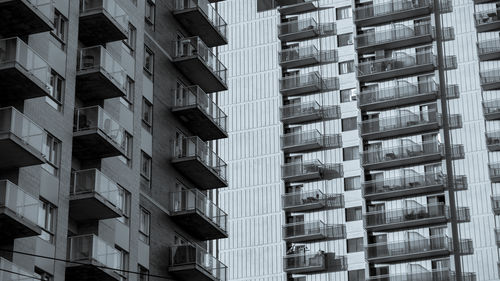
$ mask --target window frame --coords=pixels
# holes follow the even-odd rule
[[[151,217],[151,213],[147,210],[144,207],[140,206],[140,213],[139,230],[138,228],[139,234],[139,240],[149,245],[150,243]]]
[[[51,174],[55,176],[59,175],[60,162],[61,158],[62,142],[48,132],[46,132],[47,134],[44,145],[42,150],[43,152],[43,158],[47,161],[41,165],[42,168]],[[53,140],[49,143],[49,140]],[[47,151],[48,148],[48,153]]]
[[[347,253],[351,253],[362,252],[364,251],[364,242],[363,237],[353,237],[355,238],[350,238],[346,240],[346,247]],[[354,249],[352,248],[354,245]]]
[[[341,20],[348,19],[352,18],[352,9],[350,5],[349,6],[345,6],[336,8],[335,14],[336,16],[336,20]],[[340,14],[340,18],[339,16]]]
[[[358,160],[360,159],[359,152],[359,146],[350,146],[348,147],[343,147],[342,150],[343,161],[351,161]],[[350,158],[346,157],[346,155],[348,156],[352,156]]]
[[[342,103],[346,103],[350,102],[357,101],[358,97],[358,95],[357,88],[347,88],[349,89],[344,89],[340,90],[340,102]],[[348,96],[344,94],[348,92],[349,100],[346,100],[345,97]]]
[[[145,21],[148,25],[153,26],[155,25],[155,21],[156,15],[155,16],[156,10],[156,5],[154,1],[150,0],[146,0],[145,3]],[[149,14],[148,12],[149,10]]]
[[[357,126],[357,117],[349,117],[347,118],[342,118],[341,121],[341,131],[344,132],[353,131],[358,129]],[[346,125],[350,125],[353,124],[355,125],[352,127],[349,126],[349,127]],[[348,122],[350,123],[347,123]]]
[[[344,177],[344,191],[350,191],[357,190],[361,189],[361,177],[359,176],[354,176],[350,177]],[[353,186],[351,187],[348,186]]]
[[[57,207],[48,201],[40,197],[40,202],[38,220],[38,224],[41,228],[42,232],[38,237],[43,240],[49,242],[47,243],[55,244],[55,225],[57,213],[56,214]]]
[[[354,270],[348,271],[348,281],[364,281],[365,279],[365,269],[358,269]],[[354,275],[355,274],[356,274],[355,277],[350,277]],[[362,274],[362,275],[360,274],[361,272]]]
[[[153,120],[153,104],[145,98],[143,96],[142,103],[142,111],[141,118],[143,126],[147,131],[151,133],[152,132]],[[150,119],[148,120],[145,119]]]
[[[339,75],[343,75],[356,72],[355,71],[354,62],[354,60],[346,60],[348,61],[343,61],[338,63],[338,67]],[[345,71],[343,70],[345,67]]]
[[[362,207],[360,206],[354,206],[356,207],[345,208],[345,218],[346,222],[350,222],[363,220],[362,219]]]
[[[353,45],[354,41],[354,37],[353,32],[349,32],[349,33],[338,34],[337,37],[337,47],[343,47]],[[339,39],[343,36],[347,36],[345,35],[349,35],[349,40],[346,41],[347,44],[340,44],[341,40]]]
[[[129,22],[128,24],[127,33],[127,38],[122,40],[123,43],[125,47],[129,50],[129,54],[132,55],[134,55],[136,49],[137,37],[137,29],[133,24]]]
[[[68,25],[68,19],[60,12],[56,9],[54,9],[53,28],[50,32],[50,33],[61,45],[61,49],[64,49],[66,45]]]
[[[144,45],[144,58],[143,69],[152,77],[153,77],[154,71],[154,53],[148,46]],[[149,69],[147,66],[147,61],[149,61],[150,67]],[[147,59],[148,58],[150,59]]]

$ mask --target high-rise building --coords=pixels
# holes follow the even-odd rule
[[[221,206],[228,211],[231,237],[221,243],[221,260],[231,268],[227,280],[347,280],[351,281],[368,280],[499,280],[499,243],[500,177],[498,96],[500,86],[498,1],[447,0],[228,0],[219,4],[221,14],[228,20],[229,44],[221,49],[221,57],[229,69],[230,92],[220,100],[221,107],[231,115],[228,130],[231,139],[221,142],[221,152],[228,161],[231,186],[220,193]]]
[[[0,231],[0,281],[23,280],[111,280],[226,280],[227,268],[219,259],[217,239],[228,237],[227,215],[217,204],[217,189],[228,186],[227,165],[219,155],[218,141],[227,137],[227,116],[216,103],[228,88],[227,69],[219,58],[218,47],[228,43],[227,24],[218,12],[218,0],[2,0],[0,4]]]

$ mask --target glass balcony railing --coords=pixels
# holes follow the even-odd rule
[[[362,61],[358,64],[357,69],[358,77],[377,74],[381,73],[426,65],[435,65],[436,61],[435,57],[432,52],[426,52],[415,54],[410,55],[403,52],[395,52],[392,57],[366,61]]]
[[[0,39],[0,65],[15,63],[21,67],[41,83],[44,84],[47,90],[52,91],[52,88],[50,84],[51,68],[49,64],[29,46],[20,39],[16,37],[14,38]]]
[[[490,150],[491,151],[495,151],[500,149],[500,131],[496,131],[492,132],[487,132],[486,135],[486,139],[487,145]]]
[[[201,10],[205,16],[210,22],[219,32],[225,38],[227,38],[227,24],[223,18],[211,4],[208,0],[175,0],[175,6],[174,10],[179,11],[196,8]]]
[[[280,24],[278,27],[278,35],[284,35],[296,33],[300,32],[313,30],[318,31],[318,24],[315,19],[311,18],[307,18],[309,19],[297,20],[288,22]]]
[[[46,131],[13,107],[7,107],[3,108],[0,108],[0,120],[2,120],[2,125],[0,125],[0,133],[8,134],[12,134],[18,138],[27,145],[34,149],[41,154],[42,154],[45,143],[47,136]]]
[[[500,196],[498,195],[494,195],[491,197],[492,203],[492,207],[495,214],[496,214],[500,213]]]
[[[280,60],[280,64],[285,64],[290,63],[296,61],[306,60],[311,59],[315,61],[315,63],[324,62],[332,62],[336,61],[338,57],[337,50],[333,50],[319,51],[316,46],[312,45],[300,47],[290,49],[286,49],[280,52],[279,55]]]
[[[322,161],[316,160],[310,160],[308,161],[303,161],[295,163],[285,163],[282,167],[282,177],[284,178],[293,177],[311,174],[319,174],[320,176],[324,173],[328,171],[333,171],[338,174],[343,174],[343,168],[342,164],[324,164],[320,162]]]
[[[287,193],[282,196],[282,203],[283,209],[294,208],[298,208],[310,206],[316,206],[323,207],[326,205],[327,195],[320,190],[316,190],[312,191],[302,192]]]
[[[124,69],[121,65],[119,61],[112,57],[112,56],[104,47],[100,46],[95,46],[82,49],[79,52],[77,66],[77,71],[86,71],[93,70],[102,71],[120,87],[124,91],[126,91],[126,79],[127,75]]]
[[[495,238],[497,246],[499,246],[500,248],[500,228],[496,228],[495,231]]]
[[[98,106],[91,106],[87,107],[75,109],[74,126],[74,132],[82,132],[88,130],[98,130],[107,136],[110,141],[117,146],[123,150],[126,150],[127,141],[125,129],[106,112],[102,108]]]
[[[405,81],[397,81],[395,86],[382,88],[375,88],[373,89],[369,88],[362,90],[359,96],[359,104],[360,106],[399,99],[408,98],[412,98],[417,97],[421,95],[426,95],[438,92],[438,85],[433,81],[429,81],[417,83],[412,83]]]
[[[356,35],[357,48],[369,47],[387,43],[392,42],[423,36],[432,36],[433,30],[433,26],[429,23],[420,23],[415,25],[411,27],[400,24],[394,25],[396,26],[388,30],[374,32],[370,32],[366,34]]]
[[[306,74],[289,76],[280,79],[280,91],[285,91],[285,92],[290,90],[311,87],[315,87],[317,91],[324,90],[334,90],[339,88],[339,81],[337,77],[325,78],[322,77],[319,72],[315,71]]]
[[[85,194],[96,193],[105,198],[108,202],[117,207],[119,206],[119,202],[121,201],[120,196],[118,184],[110,179],[97,169],[90,169],[86,170],[74,171],[70,188],[70,195],[80,195]]]
[[[326,135],[321,133],[317,130],[311,130],[305,131],[291,133],[281,136],[281,148],[286,150],[288,148],[299,146],[303,146],[314,145],[325,148],[334,147],[338,147],[342,146],[342,137],[340,134],[332,135]]]
[[[363,191],[365,196],[381,194],[392,192],[401,191],[406,191],[408,192],[413,189],[417,189],[422,188],[439,185],[444,185],[446,182],[446,175],[441,172],[420,174],[410,169],[404,169],[404,176],[385,178],[376,180],[366,181],[362,183]]]
[[[198,56],[211,71],[219,78],[225,83],[227,83],[227,69],[218,58],[206,44],[198,37],[190,37],[181,39],[175,43],[175,57],[178,58],[183,57]]]
[[[223,281],[227,280],[227,266],[210,254],[210,253],[198,246],[192,245],[175,245],[170,247],[170,254],[169,267],[173,267],[193,265],[199,266],[202,269],[209,273],[215,280],[219,281]]]
[[[184,190],[170,193],[170,212],[175,215],[177,213],[190,212],[192,211],[201,213],[201,214],[220,228],[225,231],[227,231],[227,214],[223,211],[216,205],[205,195],[197,190],[192,189],[188,190]]]
[[[486,117],[498,114],[500,114],[500,99],[496,100],[491,100],[483,101],[483,112],[485,116]]]
[[[430,0],[407,1],[403,0],[394,0],[378,4],[372,4],[357,8],[354,11],[354,15],[356,20],[362,20],[371,18],[376,17],[387,17],[393,14],[400,13],[417,9],[424,8],[432,8],[432,1]]]
[[[443,269],[443,270],[424,271],[418,272],[401,273],[397,274],[386,275],[382,275],[370,277],[365,280],[370,281],[409,281],[413,280],[426,281],[476,281],[476,276],[472,273],[462,273],[462,277],[456,276],[455,272],[448,270]]]
[[[367,259],[379,258],[398,257],[406,255],[412,255],[435,251],[452,251],[452,246],[451,239],[446,236],[432,236],[430,237],[406,241],[386,242],[382,243],[370,244],[365,247],[365,251]]]
[[[436,141],[428,141],[421,144],[409,140],[405,140],[404,144],[388,148],[383,148],[370,150],[362,152],[362,164],[373,164],[387,162],[389,161],[406,159],[423,156],[441,153],[441,144]]]
[[[304,270],[306,272],[310,270],[314,270],[315,269],[319,271],[324,270],[326,266],[326,255],[322,250],[317,253],[313,254],[294,254],[285,256],[283,264],[285,273],[287,271]]]
[[[2,180],[0,183],[0,208],[5,208],[13,212],[20,218],[22,218],[36,225],[38,224],[38,217],[40,205],[40,201],[33,196],[29,194],[16,185],[11,182],[7,180]]]
[[[195,157],[206,165],[216,174],[223,179],[227,181],[227,164],[214,152],[211,149],[207,144],[197,137],[193,136],[194,137],[183,137],[180,144],[175,145],[175,149],[174,158],[180,159],[190,157]]]
[[[396,115],[362,121],[360,125],[361,129],[361,134],[367,134],[380,133],[395,130],[432,124],[433,123],[438,124],[438,114],[436,110],[430,110],[414,113],[408,110],[400,110]]]
[[[227,116],[207,94],[198,86],[193,86],[185,87],[183,86],[176,89],[175,107],[185,107],[196,106],[207,114],[212,120],[216,124],[223,130],[226,131],[227,129]]]
[[[313,221],[311,222],[302,222],[287,224],[282,227],[282,234],[284,240],[297,240],[302,238],[301,242],[302,241],[330,238],[328,239],[340,239],[345,238],[346,232],[345,225],[328,225],[321,221]]]
[[[91,234],[89,235],[74,236],[68,238],[68,258],[69,262],[86,263],[93,264],[97,263],[103,266],[113,269],[120,269],[121,260],[120,259],[121,256],[118,250],[113,246],[104,241],[96,235]]]
[[[498,22],[500,21],[500,17],[498,15],[498,10],[494,9],[493,10],[483,11],[475,13],[474,12],[474,16],[476,27],[480,27],[486,25]]]
[[[54,0],[28,0],[27,2],[37,9],[51,21],[53,20],[54,16]]]
[[[116,0],[80,0],[80,14],[92,13],[96,12],[103,11],[108,14],[114,19],[121,29],[127,33],[128,28],[129,20],[128,14],[123,10]]]
[[[489,40],[481,41],[477,43],[478,49],[478,53],[480,56],[483,55],[500,52],[500,39],[491,39]]]
[[[480,81],[482,85],[486,84],[499,83],[500,81],[500,69],[494,69],[490,70],[480,71]]]
[[[2,257],[0,257],[0,280],[9,281],[36,281],[41,279],[35,276],[33,272],[29,272],[25,269],[13,263]]]
[[[438,203],[425,206],[411,207],[407,208],[395,209],[381,211],[367,212],[365,215],[365,227],[374,227],[386,225],[391,224],[398,224],[402,228],[404,228],[404,223],[409,222],[420,220],[442,218],[449,219],[449,207],[444,205],[444,203]]]
[[[308,102],[285,105],[280,108],[280,116],[281,120],[294,119],[306,119],[309,117],[318,116],[318,118],[332,119],[336,119],[340,118],[341,112],[339,106],[321,106],[318,102],[314,101],[310,101]]]

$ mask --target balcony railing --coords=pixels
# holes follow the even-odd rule
[[[227,266],[225,265],[211,254],[197,245],[175,245],[170,247],[169,271],[175,274],[175,272],[180,271],[182,267],[192,266],[196,266],[196,270],[203,270],[213,278],[213,280],[220,281],[225,281],[227,278]],[[179,270],[175,269],[179,266]]]
[[[72,183],[70,187],[70,195],[76,196],[80,195],[89,194],[95,193],[102,197],[114,206],[118,207],[121,200],[119,190],[118,184],[110,179],[97,169],[87,169],[73,172]]]
[[[333,50],[319,51],[313,44],[308,46],[300,47],[289,49],[282,50],[279,54],[280,64],[282,67],[291,68],[309,66],[315,64],[327,62],[336,62],[338,58],[337,50]]]
[[[42,280],[34,276],[34,272],[30,272],[14,263],[13,263],[2,257],[0,257],[0,280],[11,281],[31,281]]]
[[[483,101],[483,112],[486,120],[495,120],[500,118],[500,99],[496,100],[491,100]]]
[[[305,151],[324,148],[337,148],[342,146],[342,137],[340,134],[332,135],[326,135],[321,133],[317,130],[308,130],[310,131],[297,132],[286,134],[281,137],[281,148],[285,151],[292,152]]]
[[[481,41],[477,43],[478,51],[479,58],[482,60],[489,60],[496,59],[500,57],[500,39],[489,39],[491,40],[487,40]]]
[[[288,255],[284,257],[283,266],[285,272],[302,273],[300,272],[317,272],[322,271],[326,269],[326,255],[322,250],[317,253],[313,254],[298,254]]]
[[[500,28],[500,18],[498,14],[498,10],[494,9],[496,10],[491,10],[478,12],[474,14],[475,23],[477,31],[479,32],[483,32],[499,30]]]
[[[318,24],[315,19],[311,18],[306,18],[308,19],[296,20],[283,23],[278,25],[278,37],[283,41],[298,41],[317,36],[324,35],[334,35],[336,32],[336,25],[334,22],[330,23],[326,23]]]
[[[283,95],[293,95],[313,93],[318,92],[335,90],[339,89],[339,81],[337,77],[333,77],[329,78],[321,76],[319,72],[316,71],[305,74],[299,75],[294,75],[286,77],[280,79],[280,90]]]
[[[365,280],[370,281],[408,281],[412,280],[427,281],[475,281],[477,276],[473,273],[462,273],[462,277],[456,276],[455,272],[448,270],[434,270],[432,271],[428,271],[405,273],[386,275],[382,275],[370,277]]]
[[[5,208],[9,210],[14,213],[18,218],[26,220],[34,225],[38,225],[38,217],[40,205],[40,201],[33,196],[26,192],[18,186],[7,180],[0,180],[0,208]],[[8,229],[3,229],[6,231]]]
[[[486,91],[489,90],[493,90],[500,89],[500,69],[494,69],[490,70],[480,71],[480,80],[482,89]]]
[[[496,228],[495,231],[495,238],[497,246],[500,247],[500,228]]]
[[[486,138],[487,146],[488,150],[493,151],[499,151],[500,149],[500,131],[496,131],[492,132],[487,132],[486,134]]]
[[[396,20],[399,20],[407,18],[412,18],[425,15],[430,13],[433,5],[431,0],[408,1],[400,0],[395,0],[377,4],[369,4],[355,9],[354,12],[355,22],[359,25],[368,25],[379,24]]]
[[[446,236],[430,236],[432,237],[405,241],[389,242],[370,244],[365,247],[366,256],[368,260],[386,258],[397,258],[394,262],[401,262],[405,256],[411,256],[408,258],[418,260],[418,255],[422,255],[427,254],[432,256],[435,251],[445,252],[439,255],[440,256],[449,254],[452,250],[452,246],[451,239]],[[383,261],[384,262],[392,261],[388,259]]]
[[[128,14],[121,7],[116,0],[80,0],[80,14],[93,13],[97,11],[103,11],[114,19],[121,29],[127,33],[128,28],[129,20]]]
[[[345,225],[328,225],[321,221],[314,221],[310,222],[303,222],[287,224],[283,226],[282,230],[283,240],[290,242],[311,241],[316,240],[327,239],[340,239],[345,238],[346,232]]]
[[[312,122],[316,120],[327,119],[339,119],[341,115],[340,106],[324,106],[320,105],[317,101],[310,101],[308,102],[285,105],[280,108],[280,119],[285,123],[293,123],[297,122],[298,124],[303,123]]]
[[[494,195],[491,197],[492,203],[493,212],[496,214],[500,214],[500,196],[498,195]]]
[[[500,182],[500,163],[492,163],[488,165],[489,167],[489,172],[490,180],[495,183]]]
[[[325,208],[342,208],[344,205],[344,198],[342,194],[325,194],[320,190],[314,190],[312,191],[296,192],[290,193],[286,193],[282,195],[282,205],[284,210],[295,211],[302,211],[318,209]]]
[[[305,180],[318,180],[324,177],[331,178],[337,178],[343,176],[343,164],[324,164],[317,160],[310,160],[308,161],[303,161],[295,163],[285,163],[282,167],[282,178],[289,181],[298,180],[300,181]]]
[[[19,111],[13,107],[6,107],[4,108],[0,108],[0,120],[2,120],[2,124],[0,127],[0,134],[12,134],[20,140],[26,145],[34,149],[38,153],[42,154],[43,149],[47,136],[47,134],[44,129],[39,126],[34,122]]]
[[[401,145],[388,148],[382,148],[374,150],[370,150],[362,152],[362,164],[373,164],[387,162],[396,160],[400,160],[407,159],[429,155],[437,154],[441,154],[441,145],[436,141],[429,141],[419,144],[409,140],[406,140],[406,144]]]
[[[294,0],[290,1],[278,0],[278,5],[280,6],[278,9],[279,13],[283,16],[288,15],[296,15],[305,13],[313,11],[318,9],[318,1],[316,0]]]
[[[69,237],[68,242],[69,251],[68,252],[68,259],[70,263],[72,262],[93,264],[97,263],[101,266],[113,269],[120,269],[120,254],[117,249],[97,236],[92,234],[90,235],[85,235]],[[76,263],[75,266],[79,266]]]

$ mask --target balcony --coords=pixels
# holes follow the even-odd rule
[[[477,43],[478,51],[478,56],[481,62],[482,61],[487,61],[500,59],[500,39],[491,39],[493,40],[488,40],[482,41]]]
[[[500,228],[496,228],[495,231],[495,238],[497,246],[498,247],[500,247]]]
[[[338,148],[342,147],[342,135],[338,134],[332,135],[326,135],[321,133],[317,130],[309,130],[311,131],[295,132],[287,134],[281,136],[281,148],[284,153],[290,153],[307,152],[320,150],[325,149],[329,149]]]
[[[227,90],[227,69],[209,47],[198,37],[191,37],[181,39],[175,43],[175,53],[173,62],[179,69],[192,83],[197,85],[203,89],[207,93],[209,93]]]
[[[421,272],[413,272],[396,274],[388,275],[383,275],[370,277],[365,280],[370,281],[394,281],[411,280],[434,281],[476,281],[476,277],[475,273],[462,273],[462,277],[456,276],[455,272],[447,270],[437,270],[429,271],[422,268],[424,267],[420,267]],[[414,265],[413,263],[409,266]]]
[[[307,18],[309,19],[295,20],[291,21],[282,23],[278,25],[278,37],[282,43],[295,41],[301,41],[323,36],[336,35],[336,24],[333,22],[329,23],[319,24],[312,18]]]
[[[121,217],[123,214],[119,208],[120,202],[120,197],[118,184],[114,182],[97,169],[87,169],[73,172],[70,190],[70,217],[77,221],[100,220]]]
[[[80,159],[94,159],[118,156],[127,156],[126,150],[127,148],[127,137],[125,129],[106,112],[99,106],[88,107],[75,109],[75,113],[73,129],[73,154]]]
[[[10,169],[42,164],[46,162],[42,152],[44,147],[47,135],[44,129],[39,126],[13,107],[0,108],[0,119],[3,123],[0,127],[0,149],[2,152],[2,160],[0,162],[0,169]]]
[[[93,47],[85,48],[79,51],[77,66],[76,94],[79,99],[84,101],[93,100],[100,100],[125,96],[126,92],[126,73],[118,61],[102,46],[97,46]]]
[[[296,183],[305,182],[318,181],[318,180],[339,178],[343,176],[343,164],[324,164],[317,160],[311,160],[309,161],[302,161],[295,163],[285,163],[282,167],[282,179],[286,182],[298,182]]]
[[[186,87],[182,86],[175,89],[175,103],[172,112],[184,122],[190,131],[205,141],[219,139],[228,137],[227,130],[227,116],[207,94],[198,86],[192,86]]]
[[[282,206],[284,211],[289,212],[300,212],[317,210],[325,208],[331,209],[342,208],[344,207],[344,196],[341,194],[325,194],[320,190],[316,190],[312,191],[298,192],[289,193],[285,193],[282,197]]]
[[[496,90],[500,89],[500,69],[491,69],[493,70],[480,71],[479,76],[480,74],[480,79],[481,87],[483,91]]]
[[[66,280],[83,281],[88,281],[91,275],[92,280],[113,281],[121,280],[119,275],[113,269],[120,269],[120,252],[112,245],[100,239],[98,236],[90,234],[91,235],[74,236],[68,238],[68,262],[66,266]]]
[[[394,79],[399,77],[415,75],[434,71],[437,66],[435,56],[430,52],[409,55],[401,51],[393,53],[392,57],[372,60],[366,60],[359,63],[357,67],[357,74],[359,82],[374,82],[382,80]]]
[[[228,183],[226,178],[227,172],[227,164],[215,153],[211,149],[207,144],[197,137],[183,137],[178,144],[175,145],[174,156],[172,163],[177,169],[196,185],[200,189],[204,190],[225,187],[227,187]]]
[[[128,30],[129,18],[127,14],[120,6],[117,0],[80,0],[80,6],[79,29],[78,34],[79,40],[83,42],[86,46],[101,45],[111,42],[122,40],[128,38]]]
[[[302,222],[283,225],[282,230],[283,240],[289,243],[295,243],[302,242],[323,240],[327,239],[331,240],[338,239],[342,239],[346,237],[346,230],[345,225],[328,225],[321,221],[314,221],[310,222]]]
[[[308,45],[310,46],[292,48],[290,49],[285,49],[279,52],[280,65],[282,69],[299,68],[312,66],[317,65],[324,63],[330,63],[338,61],[338,55],[337,50],[328,50],[320,51],[313,45]]]
[[[429,238],[424,238],[414,239],[407,241],[401,241],[385,243],[370,244],[365,247],[366,258],[368,262],[377,263],[402,263],[410,261],[415,261],[429,259],[443,258],[449,256],[452,252],[452,246],[451,239],[445,236],[433,236]]]
[[[278,7],[278,11],[282,16],[291,15],[295,15],[312,12],[317,10],[319,8],[318,5],[318,1],[316,0],[294,0],[290,1],[277,1],[280,2],[288,2],[288,4],[280,5],[279,9]]]
[[[488,164],[489,168],[489,173],[490,179],[492,183],[500,183],[500,162],[498,163],[494,163]]]
[[[317,252],[319,253],[311,254],[307,254],[305,253],[288,255],[284,257],[283,264],[283,268],[286,273],[291,274],[304,274],[308,273],[321,272],[326,270],[327,266],[327,254],[322,251]]]
[[[3,0],[0,4],[0,35],[4,38],[16,36],[20,37],[43,32],[51,31],[53,27],[52,21],[54,17],[53,13],[54,5],[54,0]]]
[[[340,106],[321,106],[318,102],[314,101],[308,101],[308,102],[288,104],[280,108],[280,120],[285,124],[306,124],[320,121],[325,120],[340,119],[341,115]]]
[[[48,96],[52,90],[50,83],[51,69],[48,63],[29,46],[20,39],[16,38],[0,39],[0,87],[2,90],[0,100],[9,101],[20,101],[33,98]],[[2,4],[0,4],[0,15],[2,10]]]
[[[474,14],[475,24],[477,32],[489,32],[496,31],[500,30],[500,19],[498,15],[498,10],[488,10],[490,11],[486,11],[478,12]]]
[[[500,151],[500,131],[496,131],[492,132],[487,132],[486,134],[486,138],[487,146],[488,150],[492,152],[495,151]]]
[[[356,36],[356,49],[358,54],[371,53],[377,50],[399,49],[411,46],[428,44],[433,42],[433,26],[429,23],[420,23],[411,27],[400,24],[396,24],[388,30],[381,31],[367,30],[362,34]]]
[[[400,0],[391,1],[374,5],[373,2],[368,2],[361,6],[354,9],[354,22],[358,27],[376,25],[408,19],[421,17],[430,15],[432,12],[433,4],[431,0],[412,1]]]
[[[2,257],[0,257],[0,280],[11,281],[36,281],[41,279],[34,275],[34,273],[28,271],[14,263],[13,263]]]
[[[284,96],[302,96],[314,94],[329,91],[339,90],[339,81],[338,77],[333,77],[323,78],[318,71],[315,71],[305,74],[288,76],[280,79],[280,93]]]
[[[26,192],[16,185],[7,180],[2,180],[0,183],[0,227],[2,230],[0,233],[0,237],[4,242],[12,239],[41,235],[41,229],[38,225],[38,218],[40,205],[40,201]]]
[[[500,119],[500,99],[498,100],[491,100],[483,101],[482,105],[483,107],[483,112],[485,120],[489,121],[498,120]]]
[[[168,271],[173,275],[182,280],[216,281],[227,281],[227,266],[222,263],[209,253],[200,247],[193,245],[175,245],[170,247],[170,255]]]
[[[209,240],[226,238],[228,237],[227,228],[227,214],[223,211],[204,194],[197,190],[193,189],[189,190],[184,190],[170,193],[170,202],[169,206],[170,218],[187,231],[201,240]]]
[[[175,4],[173,12],[173,15],[191,36],[199,36],[208,47],[212,47],[228,44],[227,35],[227,24],[214,7],[213,7],[208,0],[175,0]]]
[[[491,197],[492,203],[492,208],[495,215],[500,215],[500,196],[496,195],[494,195]]]

